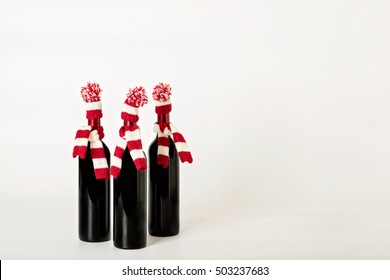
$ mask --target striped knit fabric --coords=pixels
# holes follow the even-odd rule
[[[140,130],[138,126],[126,127],[126,131],[124,126],[122,126],[119,133],[120,137],[114,152],[110,169],[110,172],[113,177],[116,178],[120,175],[120,171],[122,166],[122,160],[126,147],[127,147],[134,162],[136,169],[142,171],[147,169],[147,164],[145,156],[142,148],[142,144],[140,134]]]
[[[103,114],[102,113],[102,105],[101,101],[97,101],[99,102],[91,102],[85,103],[86,113],[86,118],[89,119],[98,119],[102,118]]]
[[[73,156],[74,158],[78,156],[82,159],[86,157],[88,142],[90,142],[90,148],[96,179],[102,179],[109,180],[109,168],[102,141],[100,140],[104,138],[103,126],[100,126],[93,131],[91,126],[83,126],[76,132],[75,145],[73,151]],[[100,88],[99,84],[88,82],[87,85],[81,88],[81,95],[86,107],[86,118],[89,120],[99,120],[103,117],[102,110],[102,104],[100,100],[102,90]]]
[[[144,87],[137,87],[133,89],[130,89],[124,104],[121,114],[121,118],[126,122],[130,122],[132,126],[121,127],[119,133],[120,138],[115,149],[111,165],[110,172],[113,177],[116,178],[120,175],[123,155],[127,145],[131,158],[133,159],[136,169],[140,171],[147,169],[147,164],[144,152],[143,152],[140,134],[140,130],[136,123],[139,119],[138,115],[139,107],[143,106],[148,101]]]
[[[157,133],[158,137],[157,163],[163,167],[163,168],[167,168],[169,165],[169,140],[168,136],[172,136],[181,162],[185,162],[192,163],[193,159],[191,153],[185,140],[182,134],[178,130],[176,126],[172,123],[160,125],[157,123],[155,123],[153,130]]]
[[[103,179],[108,180],[109,178],[108,165],[103,145],[101,141],[104,137],[104,132],[101,126],[93,131],[91,126],[82,126],[76,133],[75,141],[75,145],[73,151],[73,156],[74,158],[78,156],[82,159],[84,159],[86,155],[87,151],[88,142],[90,142],[90,148],[96,179]]]
[[[163,123],[155,123],[153,130],[157,133],[158,137],[158,148],[157,163],[166,169],[169,165],[169,137],[167,136],[172,136],[181,162],[185,162],[192,163],[193,159],[191,153],[185,140],[182,134],[178,130],[176,126],[170,122]],[[169,114],[172,109],[171,100],[170,101],[171,89],[170,84],[160,83],[154,87],[152,95],[156,105],[155,112],[159,115],[164,115]]]

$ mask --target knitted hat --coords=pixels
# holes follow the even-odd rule
[[[136,87],[133,89],[129,89],[129,92],[125,101],[124,104],[121,115],[121,118],[126,121],[137,122],[139,119],[138,115],[139,109],[139,107],[141,107],[148,102],[148,99],[146,95],[145,89],[141,86],[142,87]]]
[[[81,95],[85,103],[86,107],[86,117],[87,119],[91,119],[102,118],[103,114],[102,113],[102,104],[100,100],[100,96],[102,91],[100,88],[99,84],[95,83],[88,82],[86,86],[81,88]]]
[[[171,92],[171,88],[169,84],[161,83],[160,83],[154,87],[152,95],[156,103],[155,112],[158,114],[168,114],[171,110],[172,108],[170,98]]]

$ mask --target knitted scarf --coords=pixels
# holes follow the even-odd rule
[[[169,140],[168,136],[173,136],[173,140],[179,156],[181,162],[185,162],[192,163],[193,159],[191,153],[185,140],[182,134],[178,130],[174,124],[170,122],[166,124],[161,124],[155,123],[153,131],[157,133],[158,137],[157,163],[163,167],[163,168],[167,168],[169,165]]]
[[[75,141],[75,145],[73,151],[73,157],[79,156],[82,160],[86,157],[88,142],[90,142],[90,148],[96,179],[103,179],[108,180],[109,178],[108,165],[103,145],[101,141],[104,137],[103,127],[101,126],[93,131],[91,126],[82,126],[76,133]]]
[[[131,156],[133,160],[137,170],[143,171],[143,170],[147,169],[147,164],[146,159],[144,153],[142,149],[142,144],[140,134],[140,130],[138,126],[125,127],[123,125],[120,129],[119,134],[120,137],[116,146],[112,160],[110,171],[111,175],[115,178],[119,176],[122,164],[122,158],[124,153],[127,146]]]

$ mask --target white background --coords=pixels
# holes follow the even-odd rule
[[[0,167],[0,259],[266,259],[390,259],[390,137],[388,121],[390,116],[390,54],[390,1],[302,1],[30,1],[0,0],[0,126],[1,132]],[[77,160],[71,157],[74,136],[78,127],[86,123],[85,112],[79,93],[86,81],[99,82],[103,90],[103,123],[106,134],[105,142],[113,151],[121,121],[120,111],[129,87],[143,85],[150,94],[154,85],[160,81],[170,83],[173,89],[171,118],[187,139],[194,156],[194,163],[181,165],[181,232],[179,236],[168,238],[149,238],[146,249],[131,251],[115,249],[111,242],[92,244],[79,242],[77,232]],[[152,102],[140,110],[140,123],[145,151],[153,138],[154,106]]]

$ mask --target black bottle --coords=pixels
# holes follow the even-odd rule
[[[139,249],[146,246],[147,231],[146,216],[146,171],[138,171],[130,154],[127,146],[122,158],[122,166],[119,176],[114,181],[114,246],[123,249]]]
[[[80,240],[90,242],[97,242],[108,241],[110,238],[110,180],[96,179],[91,155],[90,144],[88,144],[86,156],[84,159],[79,158],[79,236]],[[100,126],[100,119],[93,119],[88,121],[93,130]],[[108,148],[102,141],[106,157],[109,167],[110,163],[110,153]]]
[[[175,145],[170,136],[169,139],[169,165],[166,169],[157,164],[158,136],[149,147],[149,233],[154,236],[168,236],[177,235],[180,229],[179,214],[179,159]],[[159,116],[159,122],[164,121],[169,122],[169,114],[165,115]]]

